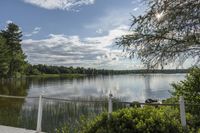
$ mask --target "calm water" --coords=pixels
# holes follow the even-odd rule
[[[184,79],[185,74],[147,74],[143,75],[137,74],[139,75],[124,75],[104,76],[88,77],[76,79],[56,78],[29,78],[25,79],[4,81],[0,81],[0,94],[9,95],[38,96],[42,93],[46,96],[52,97],[67,98],[83,98],[92,97],[94,101],[96,98],[108,96],[110,90],[114,96],[114,97],[124,99],[127,101],[143,101],[148,98],[163,99],[170,97],[169,91],[171,90],[170,84]],[[80,119],[82,115],[87,119],[91,119],[100,113],[106,111],[108,106],[106,101],[102,103],[94,102],[96,103],[74,102],[75,101],[69,102],[58,101],[43,99],[43,116],[42,127],[43,131],[51,133],[55,132],[55,129],[61,127],[66,124],[70,127],[70,133],[73,133],[73,129],[79,125]],[[5,125],[18,127],[22,127],[30,129],[35,129],[36,127],[38,103],[38,99],[16,99],[0,98],[0,125]],[[124,105],[115,104],[113,108],[115,110],[119,109],[124,107]]]
[[[111,91],[115,97],[121,97],[126,98],[127,101],[143,101],[148,98],[153,98],[162,99],[170,97],[170,92],[171,88],[170,83],[177,82],[184,79],[185,74],[147,74],[143,75],[139,74],[135,75],[129,74],[131,75],[122,75],[104,76],[88,77],[77,79],[55,78],[31,78],[19,80],[5,81],[0,82],[0,94],[13,95],[39,96],[41,93],[47,96],[56,97],[68,98],[73,97],[85,97],[92,96],[97,97],[104,96],[108,96],[109,92]]]
[[[109,92],[111,91],[115,97],[122,97],[129,101],[143,101],[148,98],[164,99],[170,97],[170,92],[171,88],[170,83],[177,82],[184,79],[185,74],[156,74],[134,75],[130,75],[122,75],[106,76],[88,77],[81,79],[73,79],[73,80],[57,78],[41,79],[30,79],[30,84],[29,89],[27,93],[28,96],[37,96],[41,93],[48,96],[57,97],[69,98],[70,97],[83,97],[92,96],[96,97],[103,96],[108,96]]]

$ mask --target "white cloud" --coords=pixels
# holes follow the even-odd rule
[[[24,0],[24,2],[38,6],[42,8],[49,9],[49,10],[54,9],[67,10],[71,10],[72,8],[84,5],[87,5],[94,4],[95,0]]]
[[[26,37],[30,37],[34,35],[39,33],[41,29],[41,27],[35,27],[31,33],[25,33],[24,36]]]
[[[109,35],[97,37],[89,37],[85,38],[85,41],[94,42],[92,43],[99,44],[97,47],[106,47],[112,44],[115,38],[116,38],[129,33],[128,29],[129,27],[125,25],[122,25],[114,29],[109,31],[108,34]]]
[[[39,33],[39,32],[41,29],[41,27],[35,27],[32,33],[35,34]]]
[[[6,23],[7,24],[13,23],[13,21],[11,20],[7,20]]]
[[[132,10],[135,11],[136,11],[140,8],[137,7]]]
[[[103,30],[100,28],[96,30],[96,33],[101,34],[103,33]]]
[[[107,35],[96,37],[89,37],[81,39],[80,38],[79,36],[68,36],[61,34],[60,35],[54,34],[50,34],[48,38],[39,40],[27,39],[23,41],[23,49],[28,57],[28,59],[31,63],[36,64],[62,65],[67,66],[78,66],[89,67],[104,68],[113,69],[112,66],[115,66],[115,70],[116,69],[120,68],[125,65],[119,65],[119,62],[123,64],[121,53],[122,51],[118,49],[114,49],[112,46],[114,41],[116,37],[119,37],[124,34],[129,34],[129,33],[126,26],[120,26],[115,29],[109,31]],[[130,65],[132,66],[131,62]]]

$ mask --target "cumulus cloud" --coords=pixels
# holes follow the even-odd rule
[[[113,42],[114,42],[116,37],[119,37],[124,34],[129,34],[129,33],[126,26],[121,26],[117,28],[110,31],[107,35],[96,37],[88,37],[80,39],[80,37],[78,36],[67,36],[63,34],[50,34],[48,38],[39,40],[27,39],[22,42],[23,44],[23,49],[28,57],[29,63],[38,64],[61,65],[66,66],[72,66],[95,67],[109,67],[114,64],[116,64],[117,65],[121,57],[121,50],[112,48]]]
[[[39,33],[41,29],[41,27],[35,27],[31,33],[25,33],[24,36],[26,37],[30,37],[34,35]]]
[[[95,0],[24,0],[24,2],[35,5],[35,6],[39,6],[39,7],[51,10],[54,9],[67,10],[71,10],[72,8],[84,5],[87,5],[94,4]]]

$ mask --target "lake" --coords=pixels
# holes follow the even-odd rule
[[[110,92],[116,97],[122,97],[129,101],[143,101],[148,98],[161,99],[170,97],[170,92],[171,88],[170,83],[177,82],[184,79],[185,74],[145,74],[143,75],[139,74],[121,75],[103,76],[87,77],[79,79],[75,79],[71,80],[62,78],[56,78],[34,79],[29,79],[30,85],[27,94],[29,96],[37,96],[41,93],[48,96],[57,97],[67,98],[72,97],[85,97],[92,96],[96,97],[107,96]]]
[[[170,92],[171,88],[170,83],[177,82],[184,79],[185,74],[136,74],[130,74],[128,75],[123,75],[101,76],[93,76],[75,79],[59,78],[30,78],[14,80],[4,82],[2,81],[0,85],[0,94],[14,95],[37,96],[41,94],[47,96],[63,98],[78,97],[86,97],[91,96],[96,97],[107,96],[110,92],[116,97],[122,97],[129,101],[143,101],[148,98],[160,99],[164,99],[170,97]]]
[[[137,101],[144,102],[147,98],[160,99],[158,100],[164,99],[170,97],[170,92],[168,92],[172,90],[170,84],[184,79],[185,74],[129,74],[125,75],[99,76],[93,76],[75,79],[59,78],[30,78],[7,80],[1,80],[0,85],[0,93],[6,95],[14,95],[30,97],[36,97],[42,94],[47,97],[59,98],[68,99],[88,99],[88,97],[93,100],[107,97],[110,92],[114,95],[115,98],[122,99],[122,101],[129,101],[127,102]],[[70,132],[73,133],[73,131],[79,124],[81,116],[83,116],[87,119],[93,118],[102,112],[107,111],[107,101],[100,103],[96,102],[92,103],[76,102],[72,101],[72,102],[57,101],[50,99],[44,99],[43,110],[43,116],[42,127],[43,131],[50,132],[55,132],[55,129],[61,127],[65,124],[69,125]],[[16,99],[0,98],[0,125],[5,125],[18,127],[22,127],[30,129],[35,129],[37,119],[38,99],[32,99],[28,98],[22,99]],[[115,111],[125,106],[117,104],[112,106]]]

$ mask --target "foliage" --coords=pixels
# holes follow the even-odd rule
[[[182,96],[183,96],[187,104],[198,104],[200,105],[200,68],[198,67],[193,67],[187,75],[185,80],[181,81],[178,83],[173,83],[172,86],[174,91],[172,93],[173,97],[169,99],[171,99],[172,100],[168,100],[168,102],[177,101],[178,101],[179,97]],[[196,122],[197,127],[199,126],[200,122],[199,118],[200,116],[200,111],[199,113],[200,107],[200,106],[194,106],[190,105],[191,106],[186,106],[186,111],[189,112],[196,117],[197,117]]]
[[[120,74],[128,74],[132,73],[133,74],[153,73],[186,73],[187,71],[187,69],[169,70],[171,69],[161,70],[148,70],[144,69],[136,70],[111,70],[97,69],[91,68],[75,67],[77,68],[70,66],[72,67],[56,66],[51,66],[39,64],[37,65],[29,65],[27,68],[26,74],[28,75],[32,75],[49,74],[75,74],[92,75],[103,75]]]
[[[165,65],[171,62],[179,62],[180,65],[187,59],[191,57],[194,58],[198,58],[196,63],[200,63],[200,18],[199,20],[200,15],[200,11],[199,9],[200,5],[200,1],[196,0],[148,0],[148,7],[145,13],[139,16],[133,16],[133,20],[132,22],[131,29],[132,33],[127,35],[123,36],[117,40],[117,45],[122,46],[127,53],[132,57],[136,55],[146,64],[148,68],[157,66],[161,65],[161,69]]]
[[[58,128],[55,129],[55,132],[58,133],[71,133],[68,131],[70,131],[68,126],[66,125],[68,124],[64,124],[62,127]]]
[[[134,101],[129,105],[132,107],[141,107],[140,103],[136,101]]]
[[[26,73],[28,75],[37,75],[41,74],[39,70],[31,65],[32,64],[28,64],[26,70],[25,74]]]
[[[162,132],[169,133],[179,133],[184,132],[184,131],[181,126],[180,121],[180,117],[178,109],[173,109],[169,107],[156,108],[152,107],[146,107],[142,108],[128,108],[120,110],[116,112],[113,112],[109,120],[108,117],[106,113],[103,114],[97,117],[92,121],[86,124],[80,132],[83,133],[156,133]],[[188,125],[193,125],[192,124],[192,116],[188,114],[187,113],[187,117]],[[188,132],[190,130],[192,131],[193,129],[189,129],[189,126],[187,128]]]
[[[200,104],[200,68],[198,67],[193,67],[187,75],[185,80],[181,81],[178,83],[173,83],[172,85],[174,92],[172,92],[173,96],[175,96],[177,99],[179,96],[183,96],[185,100],[189,103],[196,103]]]
[[[7,75],[7,74],[9,70],[9,61],[10,59],[8,55],[9,50],[8,52],[8,45],[7,47],[5,38],[3,38],[0,34],[0,77],[2,75],[3,76]]]
[[[4,58],[4,60],[0,60],[2,65],[5,66],[2,68],[1,66],[0,71],[7,70],[3,72],[5,73],[1,73],[0,72],[1,76],[12,77],[16,77],[21,75],[24,71],[27,63],[25,61],[26,56],[24,54],[21,47],[21,41],[22,33],[17,25],[13,23],[9,23],[6,29],[1,31],[0,34],[0,35],[4,40],[2,44],[2,39],[0,39],[1,41],[1,50],[5,50],[4,52],[0,54],[0,59],[3,58]]]

